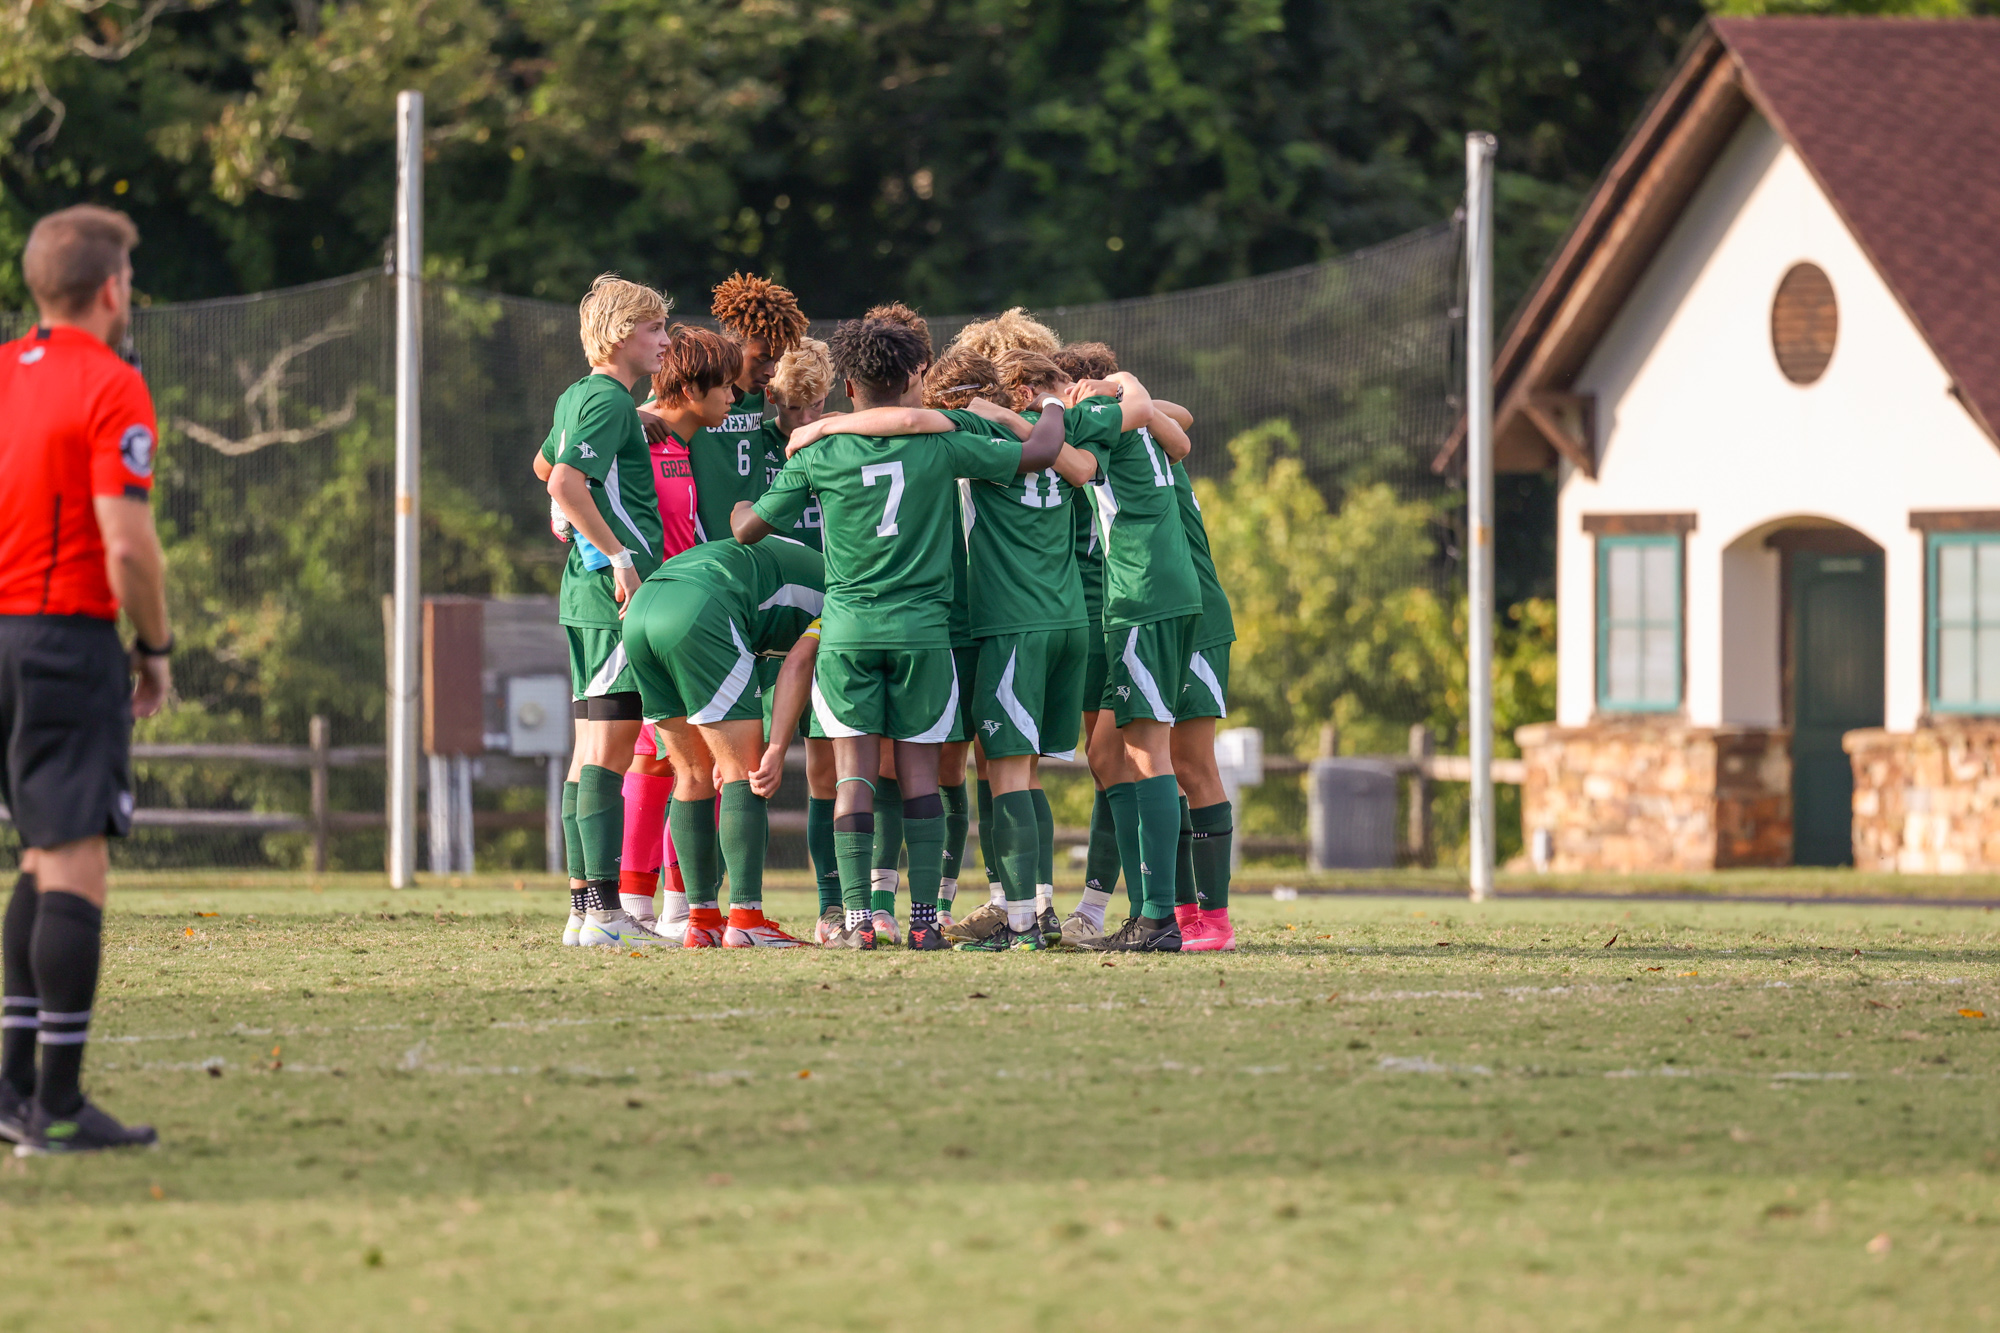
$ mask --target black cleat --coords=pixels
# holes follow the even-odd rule
[[[0,1140],[18,1144],[26,1141],[29,1136],[29,1121],[32,1114],[33,1096],[24,1096],[14,1090],[11,1084],[0,1080]]]
[[[1129,918],[1116,933],[1101,940],[1082,946],[1102,951],[1157,952],[1181,952],[1183,937],[1176,921],[1172,917],[1157,919],[1139,916]]]
[[[51,1116],[37,1104],[28,1127],[28,1136],[14,1149],[17,1157],[76,1154],[128,1147],[149,1147],[158,1144],[158,1135],[151,1125],[124,1126],[103,1110],[86,1100],[75,1112],[59,1117]]]
[[[1063,922],[1055,915],[1052,905],[1043,909],[1039,915],[1036,924],[1046,944],[1052,948],[1061,943],[1063,938]]]
[[[843,927],[827,938],[822,947],[833,949],[856,950],[876,950],[877,939],[872,923],[865,923],[855,927]]]
[[[949,951],[953,946],[943,935],[941,928],[935,922],[923,925],[911,924],[906,936],[906,947],[911,950],[922,951]]]

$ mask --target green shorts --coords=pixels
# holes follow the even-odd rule
[[[1226,642],[1195,650],[1190,659],[1176,715],[1178,720],[1227,717],[1226,699],[1229,677],[1230,643]]]
[[[1113,709],[1115,724],[1122,728],[1134,720],[1149,719],[1171,724],[1177,717],[1171,702],[1179,700],[1192,652],[1192,639],[1200,618],[1192,615],[1133,627],[1107,630],[1105,651],[1106,679],[1101,706]]]
[[[839,649],[822,646],[818,652],[812,691],[813,712],[828,737],[875,735],[894,740],[937,743],[966,739],[961,722],[960,690],[952,650],[945,648],[923,649]]]
[[[1086,629],[1088,652],[1084,670],[1081,696],[1084,708],[1093,711],[1100,707],[1104,692],[1106,673],[1103,626],[1100,619],[1092,619]]]
[[[976,723],[974,714],[972,685],[976,678],[980,652],[977,643],[970,645],[954,646],[951,651],[956,674],[963,687],[960,692],[960,740],[969,740],[976,737]]]
[[[784,662],[784,658],[760,658],[758,687],[767,744],[771,738],[771,726],[774,714],[776,683]],[[824,739],[809,699],[806,707],[803,711],[795,734],[798,739]]]
[[[649,721],[684,717],[697,726],[759,718],[760,703],[755,688],[757,659],[748,648],[745,634],[710,590],[697,584],[668,581],[647,581],[635,595],[625,621],[625,648]]]
[[[1087,628],[1077,627],[994,636],[981,641],[973,695],[976,736],[988,759],[1035,755],[1074,759],[1081,719],[1085,665],[1089,657]]]
[[[631,668],[621,628],[565,626],[572,683],[572,698],[578,700],[639,691],[640,687]]]

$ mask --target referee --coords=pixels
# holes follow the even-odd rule
[[[132,719],[156,713],[169,694],[171,637],[165,605],[163,556],[149,506],[156,438],[154,407],[139,372],[115,351],[129,329],[135,226],[122,212],[79,205],[42,218],[31,231],[23,256],[24,278],[39,308],[39,325],[0,350],[0,588],[0,792],[26,849],[0,937],[4,980],[4,1042],[0,1042],[0,1134],[17,1142],[16,1155],[83,1152],[157,1142],[151,1126],[126,1127],[83,1097],[80,1073],[99,972],[110,837],[128,833],[133,811],[129,754]],[[115,622],[122,604],[137,634],[129,651],[120,641]]]

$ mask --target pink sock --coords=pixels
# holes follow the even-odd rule
[[[673,787],[672,778],[627,771],[623,785],[624,811],[622,871],[656,880],[664,862],[664,831],[668,803]]]
[[[1177,924],[1184,932],[1198,924],[1202,916],[1202,912],[1197,904],[1175,904],[1175,917]]]

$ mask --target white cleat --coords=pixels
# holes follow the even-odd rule
[[[885,943],[892,945],[900,944],[900,934],[896,918],[892,913],[877,911],[872,914],[873,928],[878,945]]]
[[[563,933],[562,944],[566,947],[577,947],[581,942],[581,934],[584,924],[584,915],[573,910],[569,916]]]
[[[691,919],[685,915],[677,918],[656,918],[653,923],[648,923],[649,927],[654,933],[678,943],[684,943]]]
[[[622,910],[586,912],[580,942],[581,946],[627,949],[650,947],[677,948],[681,942],[650,931]]]

